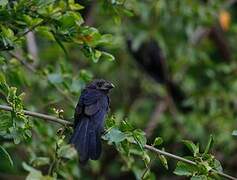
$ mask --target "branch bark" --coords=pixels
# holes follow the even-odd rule
[[[167,106],[167,102],[164,100],[162,101],[158,104],[157,105],[153,113],[149,122],[148,123],[147,127],[145,129],[146,136],[149,137],[152,135],[155,129],[156,128],[159,121],[159,119],[163,112],[166,110]]]
[[[23,112],[25,113],[23,114],[34,117],[41,119],[45,119],[44,120],[53,122],[58,123],[62,125],[71,125],[69,126],[73,125],[73,123],[63,119],[57,118],[53,116],[47,115],[40,113],[24,110]],[[8,111],[10,112],[12,111],[12,107],[3,105],[0,105],[0,110]]]
[[[33,64],[35,67],[38,63],[39,58],[38,53],[38,49],[36,41],[34,32],[30,31],[32,32],[28,32],[30,33],[26,34],[27,48],[28,53],[33,57]]]
[[[62,125],[68,125],[72,126],[73,124],[73,123],[63,119],[58,118],[48,115],[35,112],[24,110],[24,114],[27,115],[41,119],[45,119],[44,120],[53,122],[58,123]],[[189,160],[179,156],[169,153],[165,151],[161,150],[149,145],[145,145],[144,148],[148,150],[157,154],[160,154],[171,158],[176,160],[184,162],[188,164],[197,165],[197,163],[193,161]],[[237,180],[237,178],[234,177],[229,175],[222,172],[217,171],[212,169],[211,171],[221,176],[231,180]],[[12,108],[8,106],[2,105],[0,105],[0,110],[8,111],[12,111]]]

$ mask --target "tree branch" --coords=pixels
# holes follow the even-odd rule
[[[63,119],[58,118],[48,115],[35,112],[24,110],[24,114],[27,115],[41,119],[43,119],[47,121],[50,121],[58,123],[62,125],[68,125],[72,126],[73,124],[73,123]],[[161,150],[149,145],[145,145],[144,148],[152,152],[166,156],[176,160],[184,162],[188,164],[197,165],[197,163],[193,161],[186,159],[182,157],[178,156],[175,155],[162,150]],[[231,180],[237,180],[237,178],[234,177],[224,173],[217,171],[213,169],[211,171],[221,176]],[[0,105],[0,110],[8,111],[12,111],[12,108],[8,106],[2,105]]]
[[[35,67],[38,63],[39,58],[38,53],[38,49],[35,36],[34,32],[31,31],[31,33],[30,31],[27,35],[26,33],[27,49],[28,53],[33,57],[33,64]]]
[[[33,26],[29,28],[24,32],[18,36],[18,37],[15,41],[20,39],[20,38],[24,36],[35,29],[36,27],[40,26],[45,23],[45,20],[42,20],[42,21],[37,24],[36,24]]]
[[[11,56],[17,60],[25,67],[30,71],[34,73],[36,73],[36,70],[33,68],[35,67],[33,67],[26,62],[17,55],[11,52],[8,52]]]
[[[9,54],[17,60],[26,68],[30,71],[36,74],[40,75],[33,66],[30,65],[25,62],[22,57],[20,57],[15,54],[11,52],[8,52]],[[48,78],[46,78],[43,76],[41,77],[45,78],[48,82],[51,86],[52,86],[60,93],[66,98],[64,99],[66,99],[71,103],[67,103],[71,106],[73,106],[74,102],[72,98],[65,93],[62,89],[49,81]]]
[[[43,119],[47,121],[50,121],[58,123],[62,125],[71,125],[69,126],[73,125],[73,123],[69,121],[62,119],[58,118],[48,115],[47,115],[40,113],[29,111],[25,110],[22,112],[26,115],[34,117],[41,119]],[[12,107],[3,105],[0,105],[0,110],[9,111],[11,112],[12,111]]]
[[[173,159],[177,159],[176,160],[184,162],[188,164],[197,165],[197,163],[193,161],[183,158],[179,156],[177,156],[173,154],[169,153],[165,151],[160,150],[154,147],[149,145],[145,145],[144,148],[151,151],[156,153],[159,154],[169,157]],[[219,175],[228,179],[235,180],[237,180],[237,178],[234,177],[224,173],[217,171],[213,169],[211,169],[211,171]]]
[[[152,135],[155,129],[156,128],[159,121],[159,119],[163,112],[166,110],[167,106],[167,102],[164,100],[162,101],[156,106],[154,111],[144,131],[145,131],[147,137],[153,136]]]

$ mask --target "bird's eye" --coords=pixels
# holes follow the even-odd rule
[[[102,87],[102,83],[100,82],[98,83],[97,84],[98,87]]]

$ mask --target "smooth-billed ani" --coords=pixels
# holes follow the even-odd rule
[[[79,159],[80,163],[85,164],[89,159],[96,160],[100,157],[101,151],[101,139],[100,141],[101,134],[104,128],[104,120],[109,108],[109,103],[110,101],[108,95],[109,91],[115,86],[113,84],[107,81],[101,79],[99,80],[95,80],[87,86],[82,92],[78,103],[75,109],[74,120],[74,131],[70,140],[70,143],[74,145],[79,154]]]
[[[128,40],[127,43],[129,52],[133,55],[134,59],[146,72],[149,75],[156,81],[161,84],[163,84],[167,86],[169,93],[179,110],[183,112],[187,112],[193,109],[189,106],[185,106],[183,103],[186,98],[185,94],[178,84],[177,84],[172,80],[169,72],[167,67],[167,63],[161,49],[156,41],[152,40],[147,41],[143,42],[137,50],[133,50],[132,47],[132,40]]]

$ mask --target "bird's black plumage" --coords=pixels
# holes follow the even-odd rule
[[[162,50],[157,42],[153,40],[146,41],[142,43],[141,44],[137,50],[133,50],[132,45],[132,40],[128,40],[127,43],[129,52],[133,55],[134,59],[146,72],[148,74],[157,82],[161,84],[165,84],[168,87],[170,95],[179,109],[184,112],[187,112],[191,110],[191,107],[186,107],[188,106],[183,105],[183,103],[186,98],[184,91],[180,88],[179,84],[177,84],[171,79],[170,74],[167,67],[167,63],[165,58],[162,52]]]
[[[104,80],[95,80],[87,86],[82,92],[78,103],[75,110],[74,119],[74,131],[72,136],[69,142],[74,145],[78,152],[80,161],[82,164],[86,163],[89,159],[96,160],[100,157],[101,151],[101,143],[100,139],[102,131],[103,131],[105,115],[107,114],[109,107],[109,99],[108,94],[110,89],[113,88],[113,84]]]

